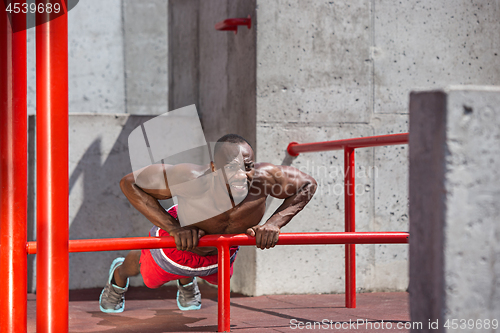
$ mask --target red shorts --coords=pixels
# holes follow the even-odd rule
[[[164,249],[148,249],[142,250],[140,261],[140,269],[145,285],[150,288],[157,288],[169,281],[196,276],[201,278],[212,284],[218,285],[218,255],[201,256],[192,252],[186,251],[180,251],[175,248],[166,248]],[[233,273],[233,265],[238,248],[230,248],[230,277]],[[165,231],[154,226],[150,233],[152,237],[169,235]],[[167,211],[176,218],[176,205]]]

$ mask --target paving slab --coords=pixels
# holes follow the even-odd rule
[[[382,332],[386,331],[397,332],[409,332],[409,329],[396,329],[397,323],[406,324],[410,323],[408,301],[408,292],[392,292],[390,293],[363,293],[357,295],[357,309],[348,309],[344,307],[344,294],[273,295],[269,296],[248,297],[235,293],[231,293],[231,331],[236,332],[293,332],[297,331]],[[69,331],[73,333],[82,332],[131,333],[198,332],[217,332],[217,289],[206,284],[199,284],[202,295],[202,308],[197,311],[180,311],[177,307],[175,299],[177,288],[172,285],[153,290],[143,287],[130,288],[126,296],[126,307],[124,313],[112,314],[103,313],[99,310],[98,299],[101,290],[96,288],[82,290],[70,291],[69,316]],[[28,332],[36,332],[36,295],[28,294]],[[357,325],[357,320],[369,323],[361,325]],[[381,327],[393,324],[391,329]]]

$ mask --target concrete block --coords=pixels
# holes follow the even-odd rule
[[[168,2],[161,0],[137,1],[123,0],[124,51],[125,67],[126,104],[127,108],[126,112],[130,114],[157,115],[162,114],[168,111],[168,34],[167,28],[168,11]]]
[[[409,181],[410,213],[410,284],[409,289],[411,298],[410,303],[411,316],[414,321],[428,322],[442,319],[444,278],[444,267],[443,244],[445,200],[444,175],[445,171],[446,109],[446,94],[442,91],[420,93],[412,93],[410,99],[410,141],[409,146],[410,176]]]
[[[236,35],[232,32],[215,30],[214,26],[217,22],[230,18],[251,16],[255,21],[255,1],[201,1],[200,6],[199,31],[199,108],[203,126],[208,141],[215,141],[222,136],[228,133],[236,133],[246,138],[255,147],[255,125],[256,121],[255,92],[255,82],[256,78],[255,65],[255,46],[256,31],[255,24],[250,30],[245,27],[240,27]]]
[[[410,301],[412,321],[426,322],[439,320],[439,329],[431,331],[467,331],[463,329],[447,329],[443,326],[448,319],[471,319],[475,322],[500,318],[500,290],[498,278],[500,271],[498,260],[500,252],[500,228],[497,221],[500,211],[500,175],[498,171],[500,164],[500,136],[496,135],[500,120],[500,88],[465,86],[440,91],[413,93],[410,98],[410,252]],[[476,325],[471,331],[482,331]]]
[[[413,89],[430,89],[442,87],[451,84],[477,84],[486,85],[499,83],[500,71],[500,6],[498,2],[477,2],[448,0],[444,1],[404,1],[396,4],[392,1],[374,0],[372,8],[374,37],[370,55],[374,62],[374,113],[407,113],[409,91]]]
[[[168,65],[169,87],[168,91],[169,95],[168,101],[170,110],[172,110],[192,104],[198,104],[199,80],[199,37],[198,30],[199,0],[193,0],[188,1],[182,0],[169,0],[168,3]]]
[[[372,66],[369,56],[371,34],[370,27],[370,2],[293,1],[283,0],[281,1],[257,1],[258,26],[257,31],[257,121],[282,122],[314,122],[318,123],[341,122],[365,122],[369,121],[372,102],[371,76]]]
[[[89,0],[78,5],[68,13],[68,28],[69,68],[70,112],[79,113],[125,113],[124,46],[122,14],[122,0],[103,1],[95,0]]]

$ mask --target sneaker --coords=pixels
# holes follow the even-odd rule
[[[201,307],[201,294],[199,290],[196,278],[193,278],[193,281],[191,283],[181,286],[178,280],[177,281],[178,290],[177,297],[177,304],[179,309],[184,311],[189,310],[199,310]]]
[[[120,313],[124,311],[125,303],[124,294],[128,289],[129,281],[127,278],[127,285],[123,288],[111,283],[115,269],[122,264],[125,258],[121,257],[115,259],[112,263],[109,272],[109,276],[108,281],[101,293],[99,300],[100,310],[106,313]]]

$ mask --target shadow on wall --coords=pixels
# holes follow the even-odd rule
[[[142,123],[152,118],[147,116],[136,116],[76,115],[70,117],[70,168],[71,172],[69,181],[70,201],[70,218],[69,239],[109,238],[141,236],[147,236],[152,224],[130,204],[121,191],[119,184],[122,177],[131,172],[128,150],[128,137],[131,131]],[[128,251],[114,251],[110,252],[75,253],[70,254],[70,289],[90,288],[102,286],[106,283],[109,267],[113,259],[119,256],[125,256]],[[135,285],[142,285],[142,280],[139,276],[131,283]]]
[[[70,209],[69,224],[69,239],[113,238],[147,236],[152,224],[130,204],[121,191],[119,184],[122,177],[131,172],[130,161],[128,151],[128,137],[131,131],[142,123],[152,118],[151,116],[105,115],[73,115],[69,115],[70,141],[70,170],[69,189],[70,193],[69,202]],[[127,255],[128,251],[107,252],[71,253],[69,265],[70,270],[69,279],[70,289],[76,289],[100,287],[104,286],[108,277],[109,266],[114,258]],[[140,276],[131,280],[131,285],[144,285]],[[171,207],[172,199],[161,203],[166,207]],[[34,272],[29,281],[35,281]],[[32,138],[35,134],[34,130],[29,132]],[[34,168],[34,163],[31,163],[30,168]]]

